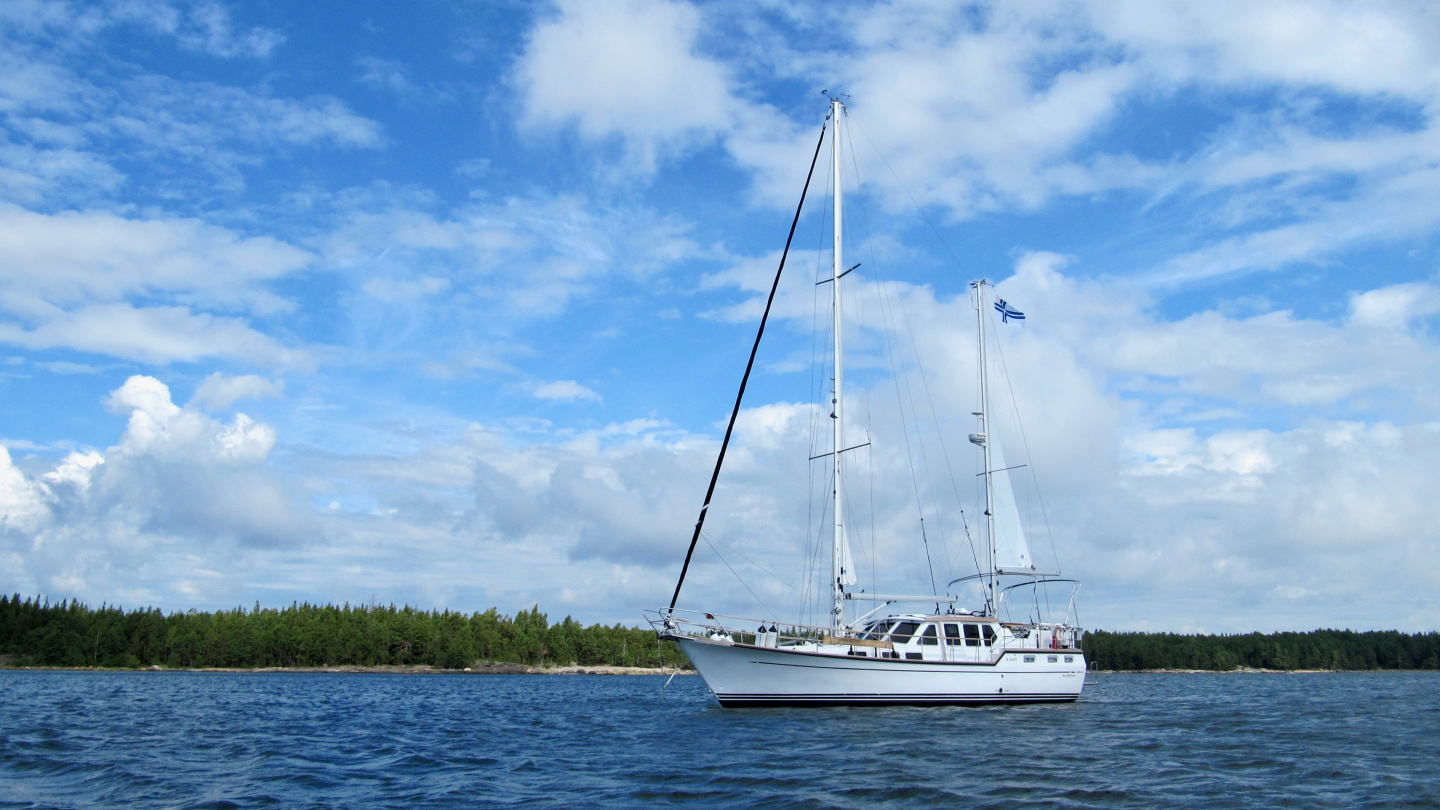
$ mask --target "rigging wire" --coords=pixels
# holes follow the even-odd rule
[[[900,307],[903,320],[906,324],[925,396],[931,412],[932,420],[936,426],[938,440],[958,505],[961,500],[958,490],[958,484],[948,453],[948,449],[944,437],[944,432],[940,429],[938,415],[928,383],[928,375],[925,374],[913,328],[904,304],[903,297],[897,294],[895,297]],[[973,537],[968,526],[968,519],[962,505],[959,509],[963,529],[975,563],[977,574],[981,572]]]
[[[851,113],[850,118],[911,202],[913,207],[926,223],[939,242],[957,266],[963,270],[966,266],[955,253],[930,217],[925,212],[909,188],[899,176],[882,150],[880,150],[858,119]],[[1036,494],[1046,526],[1047,535],[1058,567],[1058,553],[1055,547],[1053,535],[1043,497],[1040,493],[1037,478],[1036,483]],[[1016,421],[1020,428],[1021,436],[1028,458],[1030,453],[1026,436],[1019,420],[1012,389],[1011,394],[1012,408],[1016,408]],[[997,338],[996,344],[1001,356],[1002,369],[1005,373],[1007,387],[1011,386],[1008,371],[1004,365],[1003,349],[999,349],[999,342]],[[974,554],[973,540],[966,525],[967,538],[971,539],[972,555]],[[1031,477],[1036,478],[1032,468]]]
[[[821,404],[825,378],[823,374],[817,375],[817,369],[825,369],[830,353],[829,343],[825,343],[818,363],[816,359],[820,333],[819,325],[820,299],[818,281],[821,275],[826,228],[833,199],[833,177],[826,171],[826,190],[820,227],[816,229],[817,244],[815,251],[816,261],[814,275],[818,285],[812,285],[812,310],[811,383],[809,393],[812,402],[808,454],[812,459],[807,465],[807,523],[805,553],[802,581],[805,587],[802,593],[800,624],[813,624],[811,620],[818,617],[820,586],[818,581],[820,574],[819,557],[823,539],[824,518],[829,507],[822,505],[818,525],[815,521],[816,485],[821,486],[820,492],[827,492],[822,481],[816,480],[814,459],[821,430],[823,408]],[[833,323],[833,313],[826,307],[827,333]],[[830,496],[826,494],[824,498],[827,504]]]
[[[909,189],[900,178],[882,151],[875,144],[858,120],[855,120],[855,124],[875,152],[879,156],[898,184],[905,192],[914,207],[928,225],[939,241],[941,245],[960,269],[964,270],[966,266],[954,252]],[[853,113],[849,118],[854,119]]]
[[[866,442],[871,444],[866,453],[867,467],[869,531],[868,542],[862,549],[868,548],[873,592],[878,592],[878,538],[875,531],[874,469],[873,434],[873,408],[870,395],[872,385],[867,375],[865,384],[861,386],[865,408]],[[867,324],[865,286],[863,282],[856,292],[852,292],[856,313],[855,322],[862,325]],[[873,239],[870,234],[869,222],[863,196],[858,201],[866,235],[865,243],[870,255],[872,267],[876,266]],[[863,184],[858,167],[854,160],[855,149],[852,136],[850,142],[851,174],[855,188],[859,189]],[[856,507],[855,500],[848,500],[847,508],[852,514],[847,516],[846,526],[851,525],[850,519]],[[864,375],[863,369],[857,376]],[[855,520],[854,525],[861,525]]]
[[[709,538],[702,533],[701,536],[715,555],[736,578],[751,595],[766,613],[770,615],[773,620],[778,621],[778,617],[734,569],[714,545]]]
[[[892,329],[890,316],[882,296],[881,301],[881,311],[885,326],[885,342],[892,371],[891,376],[895,388],[902,424],[902,432],[919,521],[922,532],[922,540],[926,553],[926,561],[932,572],[932,592],[934,591],[933,574],[933,564],[930,559],[928,539],[924,530],[924,509],[916,472],[916,466],[909,428],[906,424],[904,396],[901,391],[901,376],[891,336]]]
[[[780,577],[751,558],[732,545],[722,540],[718,537],[709,532],[702,532],[702,537],[706,538],[708,542],[717,543],[734,553],[756,568],[774,578],[786,587],[792,590],[796,590],[794,584]]]
[[[897,403],[899,407],[917,509],[923,544],[933,593],[939,592],[935,582],[933,561],[928,542],[928,534],[925,529],[924,503],[915,469],[914,455],[911,445],[909,431],[905,418],[903,397],[900,392],[899,383],[900,375],[895,348],[890,335],[894,330],[885,303],[884,284],[877,284],[876,289],[884,326],[885,345],[892,372],[892,380],[896,384]],[[866,245],[873,265],[878,265],[874,247],[875,241],[871,230],[867,207],[862,197],[858,202],[861,213],[861,219],[867,236]],[[928,463],[924,451],[923,442],[919,441],[918,427],[912,394],[911,401],[911,415],[917,431],[917,442],[920,446],[922,462],[927,468],[928,479]],[[851,145],[850,156],[857,187],[860,183],[860,173],[855,156],[856,152],[851,135]],[[942,549],[944,553],[947,569],[952,569],[942,523],[940,530]],[[938,518],[938,505],[932,506]],[[867,420],[869,403],[867,388]]]
[[[901,310],[901,322],[905,324],[911,338],[912,349],[915,353],[917,373],[928,389],[928,384],[913,333],[913,327],[909,324],[908,312],[904,309],[903,296],[896,294],[895,299]],[[920,449],[921,459],[932,501],[938,502],[932,475],[932,467],[929,463],[925,442],[918,442]],[[917,426],[917,434],[919,426],[919,410],[915,403],[914,388],[908,374],[905,381],[905,389],[910,402],[911,415]],[[939,528],[941,535],[942,548],[946,551],[946,565],[953,571],[949,558],[948,545],[944,531],[944,525],[941,521]],[[943,445],[943,433],[936,418],[935,423],[937,438]]]
[[[1023,424],[1021,419],[1004,355],[1003,347],[1000,342],[997,329],[996,334],[995,345],[1000,358],[1002,371],[1010,398],[1011,409],[1014,415],[1016,426],[1020,434],[1025,452],[1030,477],[1034,485],[1036,499],[1041,509],[1047,536],[1052,549],[1052,557],[1055,561],[1057,572],[1059,568],[1058,552],[1055,547],[1053,535],[1038,478],[1034,471],[1034,465]]]

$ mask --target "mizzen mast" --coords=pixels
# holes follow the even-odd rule
[[[974,413],[978,420],[979,433],[970,435],[970,441],[983,449],[984,476],[985,480],[986,556],[989,565],[988,578],[982,580],[986,585],[986,615],[995,615],[995,596],[997,592],[997,567],[995,533],[995,513],[994,493],[991,479],[994,469],[992,461],[992,443],[990,439],[989,414],[990,410],[984,321],[985,311],[985,289],[989,282],[983,279],[970,284],[974,291],[973,304],[977,314],[978,378],[979,410]]]

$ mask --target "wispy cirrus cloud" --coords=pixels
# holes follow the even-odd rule
[[[236,26],[229,8],[212,0],[195,0],[132,2],[117,0],[80,4],[51,0],[31,0],[31,2],[8,4],[0,15],[0,27],[32,37],[53,37],[55,45],[77,49],[94,44],[97,38],[116,29],[134,27],[152,35],[171,38],[184,49],[222,58],[266,58],[286,40],[280,32],[260,26]]]

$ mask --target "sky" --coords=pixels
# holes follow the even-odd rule
[[[995,327],[1012,447],[1023,448],[1035,556],[1081,581],[1077,618],[1089,628],[1219,632],[1333,628],[1431,630],[1440,625],[1440,192],[1440,10],[1421,2],[687,2],[680,0],[363,3],[0,0],[0,592],[171,610],[344,601],[511,612],[537,604],[552,617],[627,624],[668,603],[828,104],[821,91],[847,94],[846,255],[863,264],[847,281],[847,400],[854,435],[874,440],[854,464],[856,551],[876,589],[911,592],[971,571],[975,325],[968,283],[984,276],[1027,320]],[[824,500],[809,455],[828,450],[816,399],[825,384],[824,313],[828,177],[817,175],[681,606],[793,621],[811,602]]]

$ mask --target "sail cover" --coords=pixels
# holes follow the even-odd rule
[[[995,567],[1000,570],[1021,569],[1033,570],[1034,565],[1015,500],[1007,464],[1000,443],[993,434],[988,438],[994,470],[991,475],[993,504]]]

